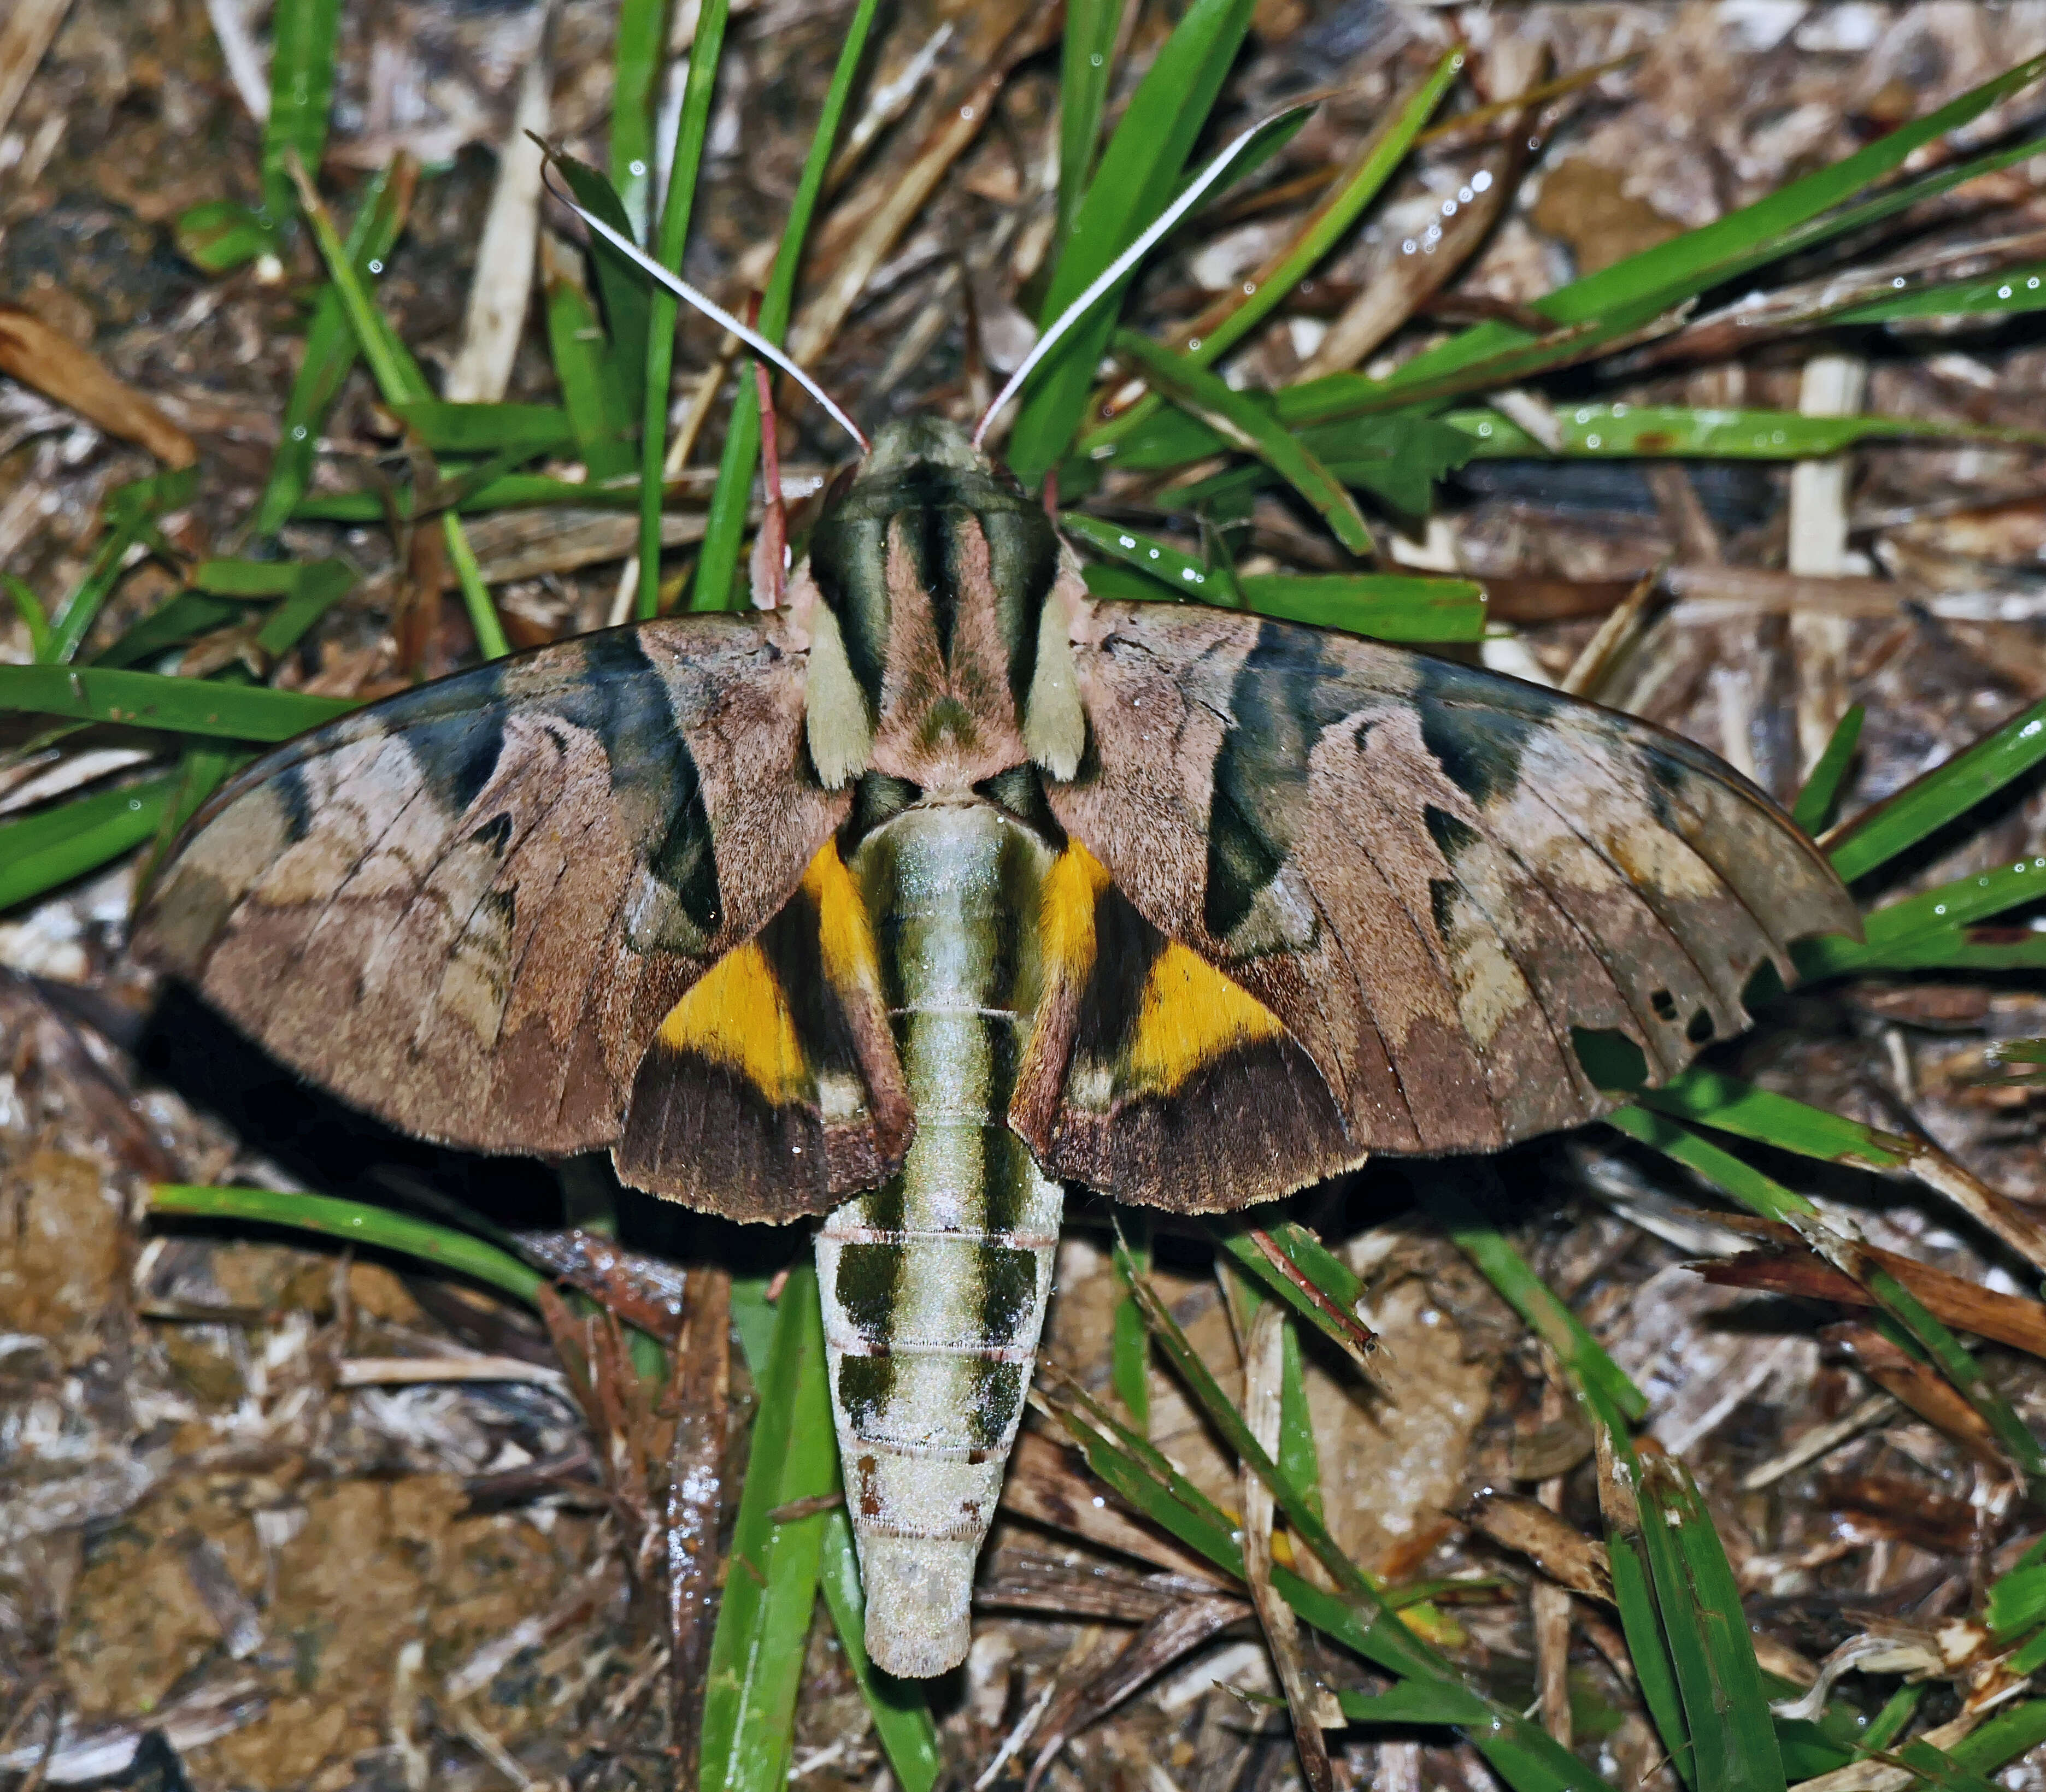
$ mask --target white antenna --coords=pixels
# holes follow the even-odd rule
[[[1268,131],[1321,102],[1311,98],[1279,110],[1241,133],[1220,152],[1187,189],[1067,307],[1044,332],[981,417],[971,441],[979,449],[994,419],[1016,394],[1032,372],[1105,293],[1110,289],[1213,188],[1229,168]]]
[[[556,187],[555,195],[595,231],[654,281],[732,333],[760,356],[794,378],[855,441],[863,454],[870,450],[870,441],[853,421],[811,376],[783,350],[643,252],[627,237],[580,205],[569,195]]]

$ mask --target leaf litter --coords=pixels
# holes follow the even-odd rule
[[[251,1786],[665,1782],[680,1723],[670,1652],[710,1649],[716,1576],[750,1572],[727,1554],[756,1393],[745,1348],[660,1378],[634,1317],[673,1324],[666,1285],[621,1282],[635,1249],[685,1264],[690,1282],[743,1262],[745,1243],[609,1203],[631,1239],[575,1248],[550,1332],[521,1301],[415,1261],[220,1224],[143,1220],[147,1184],[468,1197],[509,1232],[550,1231],[564,1219],[545,1173],[427,1151],[365,1131],[238,1049],[188,1003],[148,1019],[152,992],[120,957],[125,873],[101,873],[0,919],[0,1769],[49,1783],[137,1774],[167,1747],[194,1781]],[[1577,1594],[1566,1608],[1561,1692],[1587,1770],[1617,1784],[1676,1783],[1631,1659],[1639,1633],[1603,1615],[1600,1468],[1583,1420],[1558,1421],[1554,1361],[1491,1277],[1519,1263],[1649,1397],[1647,1431],[1695,1477],[1657,1479],[1677,1566],[1708,1610],[1714,1567],[1693,1554],[1700,1513],[1723,1551],[1773,1697],[1820,1696],[1775,1729],[1780,1769],[1816,1786],[1904,1785],[1912,1750],[1955,1751],[1943,1771],[2046,1786],[2025,1701],[1953,1640],[1995,1581],[2010,1628],[2028,1619],[2021,1557],[2039,1533],[1994,1427],[1863,1282],[1782,1233],[1767,1256],[1722,1228],[1708,1279],[1681,1214],[1713,1193],[1690,1173],[1609,1131],[1515,1153],[1474,1181],[1446,1166],[1371,1171],[1295,1214],[1361,1279],[1370,1374],[1301,1326],[1297,1379],[1272,1393],[1270,1355],[1253,1379],[1280,1415],[1267,1455],[1306,1427],[1327,1529],[1351,1560],[1412,1597],[1405,1622],[1486,1691],[1557,1732],[1554,1622],[1531,1598],[1544,1563]],[[1531,418],[1557,450],[1444,465],[1430,518],[1373,507],[1371,534],[1394,566],[1477,579],[1498,630],[1465,651],[1561,682],[1606,618],[1661,568],[1657,601],[1599,650],[1601,698],[1692,734],[1787,800],[1809,757],[1797,726],[1820,698],[1797,620],[1839,619],[1839,691],[1866,707],[1840,811],[1890,795],[2044,696],[2046,585],[2036,398],[2046,354],[2022,310],[1960,322],[1919,304],[1929,283],[1974,304],[2017,273],[2045,226],[2035,158],[1927,196],[1836,265],[1794,266],[1761,307],[1724,291],[1613,364],[1586,403],[1564,382],[1493,406],[1500,433]],[[1610,268],[1894,130],[2040,48],[2017,15],[1936,6],[1257,8],[1218,117],[1226,131],[1312,86],[1341,90],[1269,168],[1157,258],[1125,321],[1156,343],[1235,295],[1282,256],[1399,97],[1415,92],[1461,33],[1488,117],[1424,143],[1311,277],[1226,358],[1233,391],[1359,367],[1382,378],[1471,320],[1546,329],[1529,307],[1570,279]],[[25,6],[1,40],[50,37],[0,121],[0,302],[18,354],[0,380],[0,561],[60,630],[65,594],[92,589],[74,619],[86,657],[170,601],[195,561],[248,551],[243,522],[269,478],[320,268],[288,233],[224,275],[180,254],[196,206],[254,213],[285,164],[272,158],[236,78],[273,46],[234,0],[205,8]],[[975,1652],[926,1718],[863,1690],[823,1618],[798,1638],[801,1692],[788,1763],[797,1784],[869,1786],[915,1774],[921,1721],[969,1783],[1277,1787],[1299,1782],[1287,1698],[1318,1676],[1345,1706],[1389,1695],[1386,1677],[1302,1625],[1275,1678],[1241,1585],[1129,1509],[1067,1447],[1050,1409],[1034,1414],[997,1528]],[[879,26],[796,289],[796,337],[869,422],[917,403],[953,404],[1018,358],[1037,314],[1059,202],[1059,59],[1037,8],[905,6]],[[531,259],[523,201],[496,153],[540,114],[527,81],[541,9],[342,8],[325,142],[276,129],[304,154],[345,228],[366,181],[403,152],[426,169],[407,229],[365,278],[434,388],[577,405],[549,337],[479,308],[469,278],[479,242]],[[1762,1087],[1937,1147],[1992,1220],[2044,1200],[2037,1095],[1995,1047],[2046,1035],[2046,1007],[2023,977],[1879,971],[1793,998],[1725,1067]],[[210,621],[176,639],[275,684],[355,697],[473,653],[490,613],[418,506],[474,468],[435,463],[373,385],[338,364],[320,401],[295,424],[313,445],[308,513],[272,519],[295,560],[344,557],[361,576],[275,664],[249,666]],[[733,8],[705,139],[690,277],[734,303],[766,276],[847,17],[842,7]],[[2046,1423],[2029,1266],[1959,1209],[1893,1170],[1770,1162],[1971,1345],[1987,1390],[2035,1431]],[[639,536],[636,491],[572,514],[508,507],[464,524],[487,603],[523,645],[602,622]],[[1793,554],[1788,467],[1661,437],[1662,419],[1768,430],[1805,414],[1805,359],[1816,338],[1865,361],[1868,413],[1971,440],[1843,435],[1840,576],[1814,576]],[[30,820],[76,790],[111,804],[111,825],[145,799],[137,740],[85,716],[8,718]],[[566,0],[552,10],[548,129],[594,166],[606,165],[616,8]],[[1048,1356],[1125,1419],[1111,1373],[1122,1289],[1085,1215],[1063,1253]],[[1438,1711],[1405,1727],[1326,1727],[1331,1772],[1388,1787],[1488,1786],[1489,1769]],[[710,391],[693,466],[675,466],[655,601],[673,603],[704,530],[708,472],[736,382],[698,385],[720,362],[716,331],[685,320],[678,396]],[[1948,829],[1873,889],[1876,901],[1974,877],[2035,851],[2036,781],[1994,798],[1971,828]],[[1226,1520],[1248,1501],[1237,1455],[1155,1352],[1145,1370],[1149,1442]],[[1233,1327],[1206,1239],[1160,1233],[1155,1278],[1167,1309],[1229,1399],[1252,1341]],[[1313,514],[1271,480],[1234,527],[1245,587],[1349,570]],[[1111,129],[1169,23],[1168,11],[1099,6]],[[1068,499],[1098,516],[1157,517],[1185,474],[1114,469]],[[570,1366],[567,1378],[416,1384],[354,1377],[350,1364]],[[1323,1586],[1311,1552],[1282,1521],[1268,1538],[1271,1584]],[[1513,1251],[1469,1256],[1454,1241],[1473,1200]],[[1968,128],[1970,148],[2027,125],[2036,98],[2021,98]],[[808,423],[784,426],[784,476],[828,464]],[[207,476],[117,503],[195,445]],[[2029,930],[1976,927],[1967,950],[2027,950]],[[1660,407],[1624,458],[1591,439]],[[1369,461],[1303,449],[1309,483]],[[11,608],[4,657],[41,657]],[[1604,1187],[1648,1187],[1663,1204],[1608,1205]],[[777,1509],[823,1525],[828,1495]],[[542,460],[569,484],[601,461]],[[1855,1734],[1897,1752],[1848,1763]]]

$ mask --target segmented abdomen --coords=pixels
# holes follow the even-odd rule
[[[917,1131],[901,1174],[880,1189],[847,1202],[829,1216],[816,1244],[829,1364],[848,1504],[863,1567],[869,1653],[887,1671],[922,1677],[944,1671],[967,1653],[971,1578],[1021,1414],[1051,1284],[1063,1190],[1042,1174],[1005,1119],[1024,1037],[1039,888],[1050,854],[1035,836],[982,800],[935,798],[916,804],[867,837],[851,863],[873,915]]]

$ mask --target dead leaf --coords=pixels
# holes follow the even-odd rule
[[[1656,247],[1678,235],[1682,227],[1645,201],[1626,191],[1627,173],[1577,157],[1554,166],[1546,174],[1529,218],[1538,229],[1567,244],[1574,256],[1580,276],[1592,275],[1632,255]]]
[[[137,442],[174,469],[190,466],[199,458],[195,444],[151,399],[121,381],[95,355],[75,345],[35,314],[14,306],[0,306],[0,372],[75,410],[110,434]]]

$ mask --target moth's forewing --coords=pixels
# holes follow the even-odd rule
[[[487,1150],[565,1153],[616,1140],[646,1047],[693,981],[781,910],[851,803],[821,786],[807,764],[801,657],[778,641],[775,622],[705,616],[605,632],[467,672],[388,700],[294,742],[241,773],[194,820],[146,901],[136,938],[138,954],[177,973],[280,1059],[358,1105],[421,1135]]]

